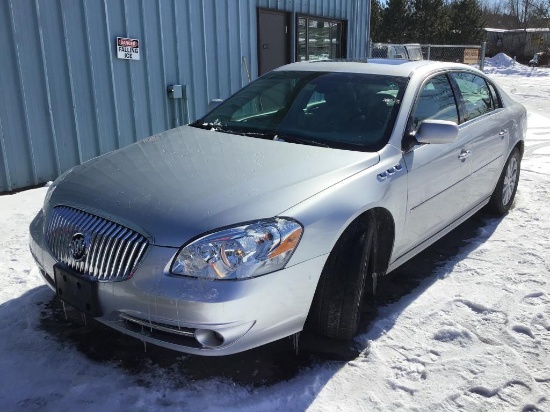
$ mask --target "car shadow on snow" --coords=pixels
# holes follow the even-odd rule
[[[193,381],[213,378],[224,379],[247,386],[268,386],[292,379],[302,370],[325,364],[337,367],[359,356],[368,356],[368,349],[365,344],[354,342],[341,342],[317,337],[305,332],[300,333],[297,351],[292,338],[286,338],[243,353],[222,357],[203,357],[184,354],[142,342],[111,329],[69,307],[64,307],[60,300],[54,297],[44,307],[39,326],[58,341],[71,344],[92,361],[114,363],[134,376],[138,384],[149,385],[145,372],[160,371],[175,386]],[[380,279],[375,298],[366,302],[358,335],[366,334],[372,324],[380,319],[377,308],[399,302],[389,315],[393,319],[413,301],[464,257],[492,234],[500,221],[481,211],[430,247],[390,274]],[[382,331],[370,331],[369,339],[376,339]]]

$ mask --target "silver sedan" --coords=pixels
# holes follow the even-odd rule
[[[526,111],[480,71],[464,65],[424,61],[372,60],[365,62],[305,62],[284,66],[257,79],[195,123],[161,133],[87,162],[63,174],[50,186],[42,209],[31,224],[31,251],[47,284],[64,301],[112,328],[151,343],[189,353],[214,356],[236,353],[301,331],[305,327],[328,338],[349,339],[356,334],[362,302],[376,292],[376,279],[393,270],[484,207],[503,215],[511,208],[517,188],[526,127]]]

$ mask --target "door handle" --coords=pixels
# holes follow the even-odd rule
[[[499,136],[504,137],[504,135],[509,131],[506,129],[501,129],[500,133],[499,131]]]
[[[458,159],[462,161],[471,156],[471,154],[472,154],[470,150],[465,150],[463,149],[458,156]]]

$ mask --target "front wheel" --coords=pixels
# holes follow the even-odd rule
[[[307,328],[323,336],[336,339],[348,340],[354,337],[358,329],[364,293],[371,273],[374,230],[374,219],[368,219],[367,222],[357,222],[346,229],[330,254],[321,275],[306,323]]]
[[[510,155],[505,165],[495,189],[488,205],[489,210],[497,214],[504,215],[509,211],[513,203],[517,189],[519,180],[520,172],[521,155],[519,150],[515,148]]]

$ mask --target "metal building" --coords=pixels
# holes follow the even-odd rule
[[[509,30],[501,29],[485,28],[488,50],[488,54],[492,56],[502,52],[508,55],[526,63],[532,58],[535,53],[550,50],[550,28],[537,28],[515,29]]]
[[[365,58],[370,0],[0,0],[0,193],[49,181],[75,165],[148,136],[195,119],[206,113],[210,100],[227,97],[251,80],[279,65],[299,60],[345,57]],[[167,91],[170,85],[177,85],[171,92]]]

